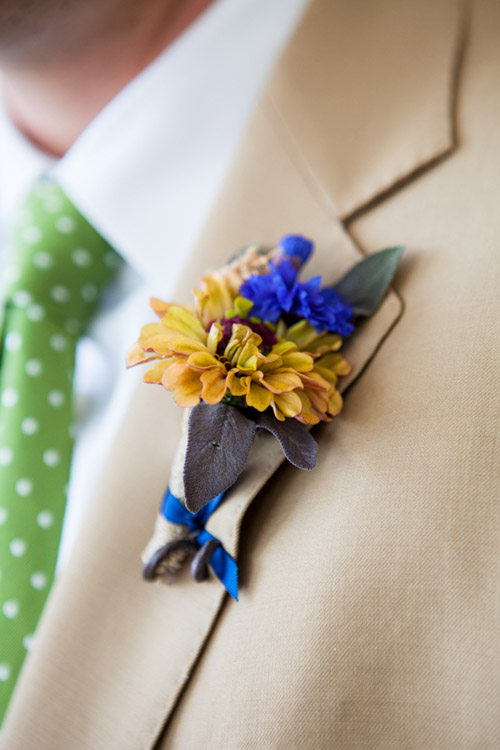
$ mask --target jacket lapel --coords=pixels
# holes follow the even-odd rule
[[[179,289],[178,299],[186,302],[198,275],[225,262],[234,249],[252,240],[275,241],[284,233],[299,232],[315,239],[316,252],[308,270],[332,280],[361,257],[340,220],[451,149],[450,79],[457,25],[450,26],[451,9],[416,13],[413,4],[377,3],[374,39],[371,43],[373,4],[314,1],[259,107],[210,220],[201,237]],[[224,590],[216,578],[195,585],[185,569],[172,586],[144,583],[140,577],[140,553],[151,532],[168,477],[182,413],[162,389],[140,384],[93,501],[70,565],[53,592],[38,634],[38,643],[25,668],[5,726],[4,740],[10,749],[33,746],[52,749],[100,747],[123,750],[152,747],[177,700],[214,625],[224,598]],[[211,519],[209,528],[236,557],[240,524],[249,503],[283,460],[279,445],[264,435],[256,442],[245,471],[229,497]],[[390,292],[377,314],[361,328],[345,352],[354,368],[344,387],[359,375],[401,313],[401,302]],[[394,12],[404,38],[380,60],[378,54],[392,44],[385,27]],[[406,51],[418,49],[420,34],[424,35],[427,55],[417,63]],[[372,102],[365,105],[351,94],[356,80]],[[365,73],[371,86],[380,85],[380,94],[365,90]],[[366,34],[357,21],[371,15]],[[418,94],[405,93],[398,106],[393,101],[408,89]],[[360,50],[371,56],[360,63]],[[226,599],[226,607],[242,606]],[[384,117],[372,112],[377,105]]]
[[[367,0],[319,0],[312,3],[269,88],[268,94],[282,118],[283,130],[301,157],[303,167],[336,215],[346,219],[405,183],[451,152],[455,145],[454,114],[456,87],[462,49],[465,10],[459,0],[423,0],[419,4],[409,0],[384,0],[375,4]]]

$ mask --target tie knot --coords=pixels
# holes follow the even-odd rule
[[[77,334],[85,329],[95,310],[102,292],[111,280],[120,264],[119,256],[78,211],[57,184],[46,178],[37,183],[25,200],[17,216],[10,239],[9,260],[6,272],[7,284],[5,297],[7,302],[17,307],[25,307],[28,315],[34,320],[47,316],[65,319],[67,329]]]

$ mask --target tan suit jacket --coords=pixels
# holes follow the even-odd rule
[[[284,464],[274,439],[260,438],[243,476],[208,526],[240,565],[240,602],[231,601],[216,578],[196,585],[185,571],[173,586],[141,582],[139,555],[150,533],[167,480],[181,413],[163,389],[141,385],[107,467],[70,566],[55,589],[7,719],[3,739],[7,750],[181,750],[217,749],[496,750],[500,747],[500,423],[498,323],[500,316],[500,6],[497,0],[479,0],[468,14],[456,0],[314,0],[262,99],[211,219],[200,239],[177,299],[185,302],[199,272],[224,262],[230,252],[251,240],[273,241],[288,231],[313,237],[318,247],[310,269],[332,280],[365,253],[400,242],[408,247],[393,291],[345,350],[353,366],[341,417],[313,432],[319,443],[318,467],[310,474]]]

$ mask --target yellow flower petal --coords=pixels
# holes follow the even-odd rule
[[[165,333],[165,329],[162,327],[161,323],[149,323],[142,327],[139,341],[141,342],[156,335],[162,335]]]
[[[273,372],[282,367],[282,357],[272,352],[265,356],[261,356],[259,364],[259,369],[264,373],[269,372]]]
[[[226,375],[225,370],[218,368],[212,368],[202,373],[200,378],[203,385],[202,394],[202,399],[209,404],[215,404],[220,402],[224,396],[227,390],[226,383]]]
[[[339,335],[332,333],[326,333],[320,336],[319,336],[306,347],[307,351],[316,356],[319,356],[327,352],[337,351],[342,346],[342,339]]]
[[[162,383],[163,375],[165,371],[172,363],[171,358],[166,360],[161,360],[155,364],[152,368],[145,373],[144,378],[144,382],[149,383]]]
[[[172,365],[165,370],[162,380],[162,384],[167,390],[174,391],[174,399],[179,406],[186,407],[194,406],[199,403],[201,398],[202,386],[200,379],[200,371],[193,370],[182,361],[172,362]]]
[[[207,339],[207,348],[212,354],[216,353],[218,345],[222,338],[223,334],[222,329],[220,325],[214,322],[211,327]]]
[[[199,369],[217,368],[225,371],[224,367],[216,357],[206,350],[194,353],[188,358],[187,363],[191,367]]]
[[[127,368],[149,361],[156,358],[156,355],[153,353],[146,353],[142,347],[137,343],[129,351],[126,357],[126,364]]]
[[[351,370],[351,365],[340,353],[332,352],[327,354],[326,354],[316,361],[316,365],[320,365],[321,367],[325,367],[331,370],[338,375],[347,375]]]
[[[286,339],[295,343],[299,350],[310,353],[317,357],[327,352],[338,350],[342,343],[342,339],[338,334],[332,333],[318,333],[306,320],[301,320],[280,334]]]
[[[313,410],[312,406],[311,401],[306,393],[298,391],[297,394],[301,400],[302,404],[302,410],[295,418],[299,421],[305,424],[309,424],[313,425],[319,423],[320,419],[317,413]]]
[[[201,279],[201,290],[194,290],[196,311],[204,326],[207,326],[214,321],[220,321],[231,308],[236,294],[230,279],[227,275],[220,272],[212,272]]]
[[[242,369],[253,370],[257,369],[259,354],[257,347],[251,342],[245,344],[238,354],[236,362],[237,367]]]
[[[168,335],[167,338],[168,347],[174,353],[183,355],[188,357],[196,352],[206,352],[207,350],[204,344],[197,340],[187,336],[175,335]]]
[[[238,377],[238,370],[233,369],[228,373],[227,380],[227,386],[233,396],[243,396],[247,393],[250,382],[250,378],[246,375]]]
[[[231,337],[224,351],[224,356],[234,365],[241,369],[256,369],[259,361],[260,353],[258,347],[262,341],[261,337],[246,326],[241,324],[233,324]]]
[[[279,413],[286,417],[294,417],[300,413],[302,408],[302,402],[299,396],[296,392],[292,392],[288,393],[276,394],[272,397],[273,408],[276,416],[280,419]]]
[[[262,387],[253,381],[250,384],[246,398],[247,404],[252,407],[261,412],[266,410],[270,406],[272,395],[270,391]]]
[[[324,380],[332,386],[336,385],[338,381],[337,375],[331,370],[325,367],[315,365],[314,372],[318,375]]]
[[[331,388],[331,384],[326,380],[318,373],[316,371],[312,371],[306,375],[301,373],[300,377],[305,388],[310,389],[329,392]]]
[[[301,389],[304,387],[301,379],[297,373],[284,371],[279,371],[275,373],[266,373],[261,381],[263,386],[275,394],[289,392],[297,388]]]
[[[329,408],[328,410],[331,415],[335,416],[339,414],[342,409],[343,405],[343,401],[342,397],[338,391],[334,390],[329,399]]]
[[[177,333],[197,340],[204,344],[206,343],[207,335],[199,319],[192,314],[187,308],[175,305],[172,305],[162,320],[161,325],[173,333]]]
[[[154,297],[150,299],[150,305],[153,310],[159,318],[163,318],[166,314],[171,306],[169,303],[166,303],[161,300]]]
[[[171,355],[171,351],[169,347],[168,340],[168,335],[164,333],[158,335],[152,336],[148,338],[143,341],[141,339],[141,343],[145,350],[149,351],[153,351],[161,355]]]
[[[329,394],[327,394],[322,391],[317,391],[310,389],[306,389],[306,392],[311,401],[313,409],[317,411],[320,418],[324,417],[321,415],[326,415],[329,409]]]
[[[291,341],[287,340],[283,340],[276,344],[272,348],[272,353],[281,356],[290,352],[297,351],[297,347],[295,343]]]
[[[289,368],[299,372],[308,372],[313,369],[314,360],[310,355],[304,352],[293,351],[282,355],[282,361],[283,367]]]

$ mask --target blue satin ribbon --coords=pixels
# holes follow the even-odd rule
[[[234,560],[225,550],[221,543],[205,529],[206,522],[223,500],[224,493],[222,493],[205,505],[201,510],[194,514],[187,510],[180,500],[171,493],[168,487],[161,506],[161,514],[172,523],[187,526],[191,532],[197,532],[194,541],[201,548],[210,538],[220,543],[210,558],[210,564],[214,572],[231,596],[238,602],[238,571],[237,564]]]

